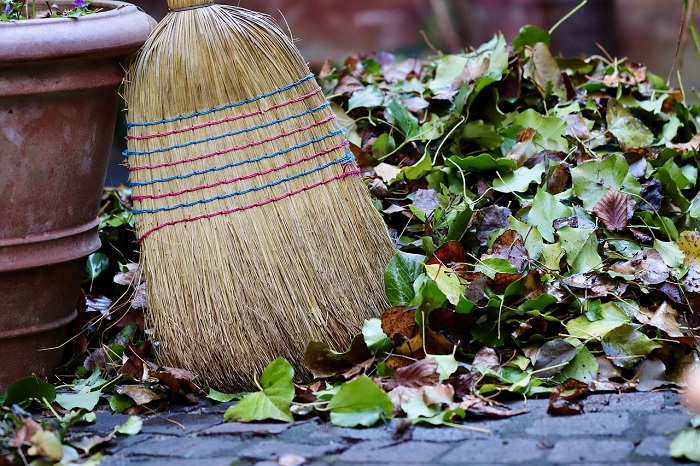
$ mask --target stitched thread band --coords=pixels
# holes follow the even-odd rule
[[[299,149],[335,136],[343,133],[343,129],[338,129],[327,134],[304,142],[276,152],[245,160],[233,162],[222,166],[214,167],[183,174],[175,175],[168,177],[139,182],[130,182],[130,186],[143,186],[171,181],[178,179],[185,179],[190,177],[231,168],[245,164],[256,162],[285,154],[297,149]],[[232,149],[227,149],[210,154],[211,155],[217,155],[231,152]]]
[[[153,169],[165,167],[175,166],[180,164],[187,163],[208,158],[214,156],[245,149],[280,139],[284,137],[308,130],[309,129],[319,126],[335,119],[335,115],[333,114],[324,119],[302,127],[257,141],[252,142],[220,151],[202,155],[195,157],[157,164],[152,165],[134,166],[129,168],[130,172],[147,169]]]
[[[154,232],[163,228],[183,223],[187,223],[218,216],[230,214],[273,203],[315,188],[353,175],[358,175],[362,171],[358,169],[354,169],[328,179],[283,194],[277,197],[268,199],[260,202],[243,206],[237,207],[233,209],[206,214],[194,217],[184,218],[160,224],[148,230],[139,238],[139,242],[142,242]]]
[[[201,8],[211,6],[216,4],[212,2],[210,3],[209,3],[198,5],[180,8],[174,9],[170,9],[167,11],[172,12],[177,12],[184,11]]]
[[[222,123],[231,122],[250,117],[260,115],[265,113],[291,104],[300,102],[320,93],[321,89],[319,87],[314,91],[299,97],[271,106],[267,108],[244,114],[212,121],[196,125],[186,127],[165,132],[139,136],[133,136],[127,135],[126,140],[143,140],[167,136],[217,125]]]
[[[149,122],[139,122],[127,124],[127,129],[135,127],[144,127],[184,120],[216,112],[230,108],[236,107],[257,101],[270,96],[284,92],[297,86],[315,77],[312,73],[295,82],[275,90],[248,99],[203,111],[200,111],[185,115]]]
[[[134,209],[133,214],[155,213],[175,210],[177,209],[191,207],[197,205],[204,204],[262,190],[268,188],[273,187],[286,182],[291,181],[310,174],[324,169],[336,164],[346,165],[354,161],[354,156],[348,151],[343,157],[336,159],[314,168],[294,174],[266,184],[249,188],[243,190],[190,202],[150,209]]]
[[[202,143],[209,142],[227,137],[235,136],[241,134],[265,128],[290,120],[311,114],[330,106],[330,102],[326,102],[316,107],[312,108],[300,113],[290,115],[280,119],[274,120],[255,126],[202,139],[151,150],[147,151],[131,151],[127,150],[122,153],[127,157],[135,155],[137,156],[167,152],[174,149],[178,149]]]
[[[333,147],[309,156],[274,167],[242,176],[209,184],[189,188],[178,191],[160,194],[132,196],[132,201],[141,201],[145,199],[158,199],[176,196],[183,194],[211,188],[222,185],[229,184],[267,174],[305,162],[309,161],[338,149],[349,146],[349,141],[345,141]]]

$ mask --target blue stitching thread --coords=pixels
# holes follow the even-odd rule
[[[142,127],[153,126],[159,124],[168,123],[187,119],[212,113],[226,109],[235,107],[254,102],[259,100],[288,90],[314,77],[314,74],[310,74],[291,84],[267,93],[262,94],[258,96],[234,103],[219,107],[216,107],[208,110],[196,112],[176,117],[149,122],[139,122],[127,124],[127,129],[135,127]]]
[[[324,169],[334,164],[338,164],[345,165],[354,161],[354,157],[352,153],[348,151],[343,157],[306,171],[259,186],[252,187],[247,189],[230,193],[187,203],[183,203],[171,206],[163,207],[152,209],[135,209],[132,211],[134,215],[149,213],[154,213],[173,210],[211,202],[249,193],[278,185]]]
[[[325,103],[300,113],[287,116],[283,118],[264,123],[256,126],[222,134],[203,139],[152,150],[148,151],[132,151],[126,150],[122,153],[125,157],[146,155],[156,153],[161,153],[202,143],[212,141],[253,131],[261,129],[280,123],[307,115],[323,109],[329,106],[330,102],[325,102]]]
[[[184,179],[189,177],[226,169],[242,165],[248,163],[256,162],[288,153],[296,149],[302,148],[312,144],[317,143],[331,137],[338,135],[342,133],[342,129],[338,129],[327,134],[276,152],[240,161],[233,162],[225,165],[173,176],[140,182],[131,182],[129,186],[145,186],[158,183],[171,181],[177,179]]]

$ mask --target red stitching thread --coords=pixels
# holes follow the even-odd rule
[[[182,223],[186,223],[228,214],[250,209],[256,207],[260,207],[271,203],[276,202],[300,193],[331,182],[345,178],[352,175],[360,174],[362,170],[355,169],[325,180],[298,189],[294,191],[288,192],[280,196],[256,203],[238,207],[233,209],[206,214],[194,217],[185,218],[160,224],[150,229],[140,237],[139,242],[143,242],[150,234],[165,227]]]
[[[168,167],[191,162],[208,158],[218,155],[222,155],[228,153],[249,148],[269,142],[319,126],[335,119],[335,115],[333,114],[323,119],[303,127],[299,128],[267,138],[262,140],[256,141],[239,146],[236,146],[196,157],[151,165],[136,166],[128,168],[130,172],[147,169],[153,169],[157,168]]]
[[[160,199],[166,197],[171,197],[187,193],[210,188],[222,185],[229,184],[267,174],[296,165],[313,159],[349,145],[349,141],[345,141],[333,147],[309,156],[292,161],[279,166],[274,167],[261,171],[255,172],[242,176],[226,180],[222,180],[214,183],[188,188],[178,191],[154,195],[144,195],[132,196],[132,201],[140,201],[146,199]]]

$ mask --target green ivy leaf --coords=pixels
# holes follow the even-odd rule
[[[397,252],[388,263],[384,274],[385,290],[389,303],[393,306],[409,305],[415,294],[413,283],[423,272],[423,262],[425,258],[419,255],[406,253],[398,250]]]
[[[506,273],[510,274],[517,273],[518,269],[507,260],[500,258],[489,258],[483,260],[476,264],[475,271],[482,273],[491,279],[494,279],[497,273]]]
[[[548,46],[550,45],[550,33],[531,25],[526,25],[520,28],[519,35],[512,41],[512,45],[514,52],[525,46],[534,46],[536,43],[541,42]]]
[[[9,406],[16,404],[25,406],[33,400],[40,401],[44,399],[49,403],[53,403],[56,399],[56,390],[54,386],[34,376],[29,376],[12,383],[5,392],[4,406]]]
[[[602,160],[594,160],[583,163],[571,170],[574,192],[581,200],[585,209],[590,212],[599,200],[604,197],[611,188],[619,191],[623,191],[622,187],[629,170],[629,166],[624,157],[618,154],[614,154]]]
[[[571,209],[560,202],[552,195],[540,188],[538,188],[529,213],[527,219],[527,224],[535,226],[543,238],[550,243],[554,243],[554,232],[553,221],[560,218],[570,217],[573,213]]]
[[[670,448],[670,453],[673,458],[685,458],[691,461],[700,462],[700,430],[695,428],[689,428],[682,431],[672,442]]]
[[[599,315],[600,319],[592,322],[586,315],[581,316],[571,320],[565,324],[566,329],[572,337],[578,338],[583,340],[596,339],[600,339],[609,332],[627,323],[631,320],[625,312],[613,303],[604,303]]]
[[[386,108],[385,117],[390,124],[395,124],[404,134],[407,141],[415,139],[418,135],[420,131],[418,120],[408,109],[405,104],[404,104],[397,99],[393,99]]]
[[[542,182],[542,177],[545,171],[545,163],[543,162],[529,168],[523,166],[512,172],[503,175],[494,179],[493,184],[493,189],[498,192],[505,193],[513,192],[522,193],[528,191],[531,184],[536,183],[538,184]]]
[[[476,143],[481,149],[486,151],[494,149],[500,146],[505,140],[496,130],[493,125],[487,125],[481,120],[474,120],[476,121],[471,121],[465,125],[462,134],[463,139]]]
[[[602,264],[602,259],[598,252],[598,240],[596,234],[596,230],[581,228],[572,228],[567,226],[561,228],[558,232],[562,247],[566,252],[566,258],[573,274],[583,274],[589,272]]]
[[[377,318],[373,318],[368,320],[365,320],[362,329],[362,333],[365,343],[370,350],[374,352],[378,351],[387,350],[392,347],[392,342],[384,332],[381,326],[381,319]]]
[[[645,356],[649,354],[653,349],[661,348],[661,345],[653,341],[630,325],[622,325],[612,330],[605,335],[602,340],[602,345],[605,352],[616,366],[630,369]]]
[[[384,95],[377,87],[370,85],[361,90],[354,92],[348,102],[348,112],[356,108],[372,108],[380,106],[384,103]]]
[[[458,304],[466,289],[466,284],[462,283],[458,275],[451,269],[441,264],[435,264],[433,265],[426,265],[425,268],[427,274],[430,279],[433,280],[441,292],[447,297],[448,301],[454,305]]]
[[[130,416],[124,424],[114,427],[113,433],[117,433],[130,436],[136,435],[141,432],[143,425],[142,419],[138,416]]]
[[[620,145],[623,150],[650,146],[654,140],[654,134],[638,119],[632,115],[631,111],[624,107],[614,99],[609,99],[607,108],[606,119],[608,125],[608,129],[617,139]]]
[[[234,421],[245,421],[278,420],[288,422],[294,422],[290,409],[294,394],[293,376],[295,371],[285,358],[278,358],[270,363],[263,372],[260,381],[262,391],[249,394],[238,403],[228,408],[224,415],[224,419],[229,422]]]
[[[91,281],[95,279],[105,271],[109,268],[110,262],[108,256],[102,253],[92,253],[88,258],[86,263],[85,272],[85,279]]]
[[[330,419],[333,424],[345,427],[355,427],[359,425],[368,427],[373,425],[381,419],[390,417],[393,410],[393,405],[388,395],[375,383],[364,375],[350,382],[346,383],[341,386],[337,393],[329,402],[327,408],[331,413]]]
[[[81,408],[87,411],[92,411],[98,403],[100,399],[101,394],[100,390],[91,392],[90,393],[89,389],[76,393],[57,394],[55,401],[62,407],[67,410],[72,410],[77,408]]]

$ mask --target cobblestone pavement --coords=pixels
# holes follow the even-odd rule
[[[526,407],[529,413],[508,419],[471,422],[467,425],[491,430],[485,433],[460,428],[409,426],[396,420],[378,427],[357,429],[341,428],[316,419],[291,424],[269,423],[223,423],[223,413],[230,404],[217,404],[177,408],[170,412],[144,418],[142,434],[113,440],[103,460],[105,466],[141,464],[172,466],[192,465],[205,466],[301,464],[299,457],[306,459],[309,464],[357,465],[454,464],[484,465],[505,464],[574,464],[657,465],[682,464],[669,457],[669,445],[678,432],[689,425],[687,411],[672,392],[596,394],[585,399],[585,414],[569,417],[554,417],[546,414],[548,400],[528,400]],[[115,425],[125,422],[127,415],[97,413],[97,423],[85,429],[90,432],[108,434]]]

